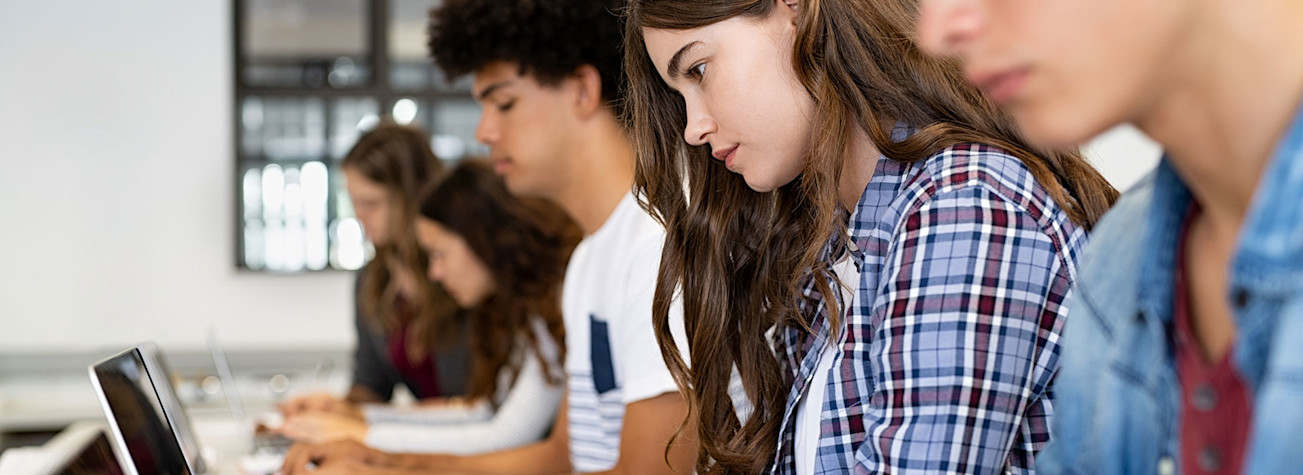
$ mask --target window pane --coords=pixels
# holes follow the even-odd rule
[[[445,160],[454,160],[473,155],[487,155],[488,148],[475,140],[475,131],[480,115],[480,106],[472,100],[446,100],[438,102],[434,108],[434,117],[432,145],[437,156]]]
[[[342,159],[353,146],[363,132],[372,128],[379,122],[379,112],[377,99],[369,97],[347,97],[334,100],[331,125],[332,129],[331,145],[332,149],[331,157],[338,160]]]
[[[262,159],[283,161],[320,159],[325,153],[325,117],[324,100],[316,97],[269,97],[249,96],[241,104],[241,149],[248,159]]]
[[[363,0],[248,0],[246,4],[242,42],[245,61],[242,78],[245,83],[254,86],[297,87],[346,87],[364,85],[370,82],[370,62],[368,54],[367,2]]]
[[[387,33],[389,54],[390,60],[408,60],[425,61],[428,55],[427,42],[427,27],[430,10],[442,3],[438,0],[389,0],[389,20]]]
[[[443,74],[433,64],[428,51],[428,29],[429,12],[441,4],[441,0],[390,0],[388,28],[387,32],[390,67],[390,84],[392,88],[407,91],[431,90],[469,92],[473,81],[469,76],[461,78],[454,84],[448,84]]]

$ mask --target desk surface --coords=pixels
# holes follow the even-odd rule
[[[246,473],[242,467],[243,457],[250,453],[250,438],[229,412],[210,407],[203,407],[189,412],[192,425],[209,469],[208,473],[216,475],[233,475]],[[12,449],[0,455],[0,475],[17,475],[48,471],[40,467],[57,465],[56,460],[66,460],[76,455],[91,438],[86,435],[93,431],[109,431],[107,424],[99,421],[84,421],[73,424],[43,446]],[[270,406],[249,409],[256,414],[271,410]]]

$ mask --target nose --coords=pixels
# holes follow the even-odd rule
[[[698,101],[685,100],[687,119],[684,134],[685,141],[689,144],[694,146],[698,146],[707,144],[709,135],[717,131],[717,122],[699,105],[694,103]]]
[[[475,131],[475,137],[479,142],[490,145],[499,140],[499,131],[495,119],[490,117],[491,113],[485,110],[481,115]]]
[[[986,0],[922,0],[917,28],[918,40],[921,48],[931,54],[939,56],[950,56],[961,55],[965,47],[980,34],[984,24],[983,15],[979,4]]]
[[[428,263],[428,268],[427,275],[430,280],[437,283],[441,283],[444,272],[441,265],[437,261],[436,259],[430,259]]]

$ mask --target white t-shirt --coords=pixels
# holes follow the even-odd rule
[[[366,415],[369,427],[364,441],[368,446],[389,452],[446,453],[464,455],[504,450],[535,442],[546,436],[554,420],[563,395],[558,373],[559,350],[541,317],[530,321],[535,338],[539,345],[539,355],[527,350],[525,338],[521,336],[515,351],[522,360],[518,374],[505,367],[500,372],[494,401],[498,407],[495,412],[487,400],[463,407],[395,409],[385,406],[367,410]],[[540,355],[547,360],[553,376],[546,374]]]
[[[562,308],[565,321],[567,355],[565,365],[568,377],[568,412],[571,461],[575,470],[583,472],[610,470],[618,460],[625,405],[677,390],[660,352],[652,326],[651,309],[665,234],[663,228],[646,213],[630,194],[625,196],[601,227],[581,242],[575,250],[568,265],[563,292]],[[672,311],[670,324],[680,342],[683,327],[681,309],[677,304]]]
[[[814,474],[816,463],[822,411],[828,379],[841,341],[829,341],[821,350],[817,366],[805,393],[798,403],[796,410],[796,420],[793,452],[796,471],[798,475]],[[846,302],[840,310],[844,316],[846,306],[854,304],[855,293],[854,289],[858,287],[859,273],[851,259],[847,258],[834,265],[834,272],[847,287],[841,287],[842,302]],[[839,336],[843,333],[838,329],[832,333]]]

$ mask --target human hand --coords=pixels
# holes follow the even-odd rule
[[[318,443],[323,443],[343,440],[364,441],[368,427],[366,423],[360,420],[345,416],[329,413],[318,412],[301,414],[287,419],[278,431],[284,436],[299,442]]]
[[[390,461],[391,455],[365,446],[354,440],[342,440],[334,442],[319,444],[298,443],[292,446],[286,456],[281,471],[282,475],[333,473],[357,473],[360,469],[369,467],[379,469],[393,465]],[[321,470],[333,470],[336,472],[321,472]]]
[[[327,393],[314,393],[293,398],[280,404],[279,409],[283,416],[288,419],[298,415],[309,413],[332,413],[346,416],[361,420],[363,417],[361,408],[356,405]]]

